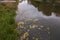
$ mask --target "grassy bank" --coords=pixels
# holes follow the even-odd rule
[[[0,40],[18,40],[18,33],[16,29],[16,24],[14,19],[15,13],[16,10],[14,9],[8,9],[8,7],[4,7],[6,6],[0,4]]]

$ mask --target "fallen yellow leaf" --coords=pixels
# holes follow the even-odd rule
[[[24,22],[20,21],[22,22],[18,22],[18,25],[24,25]]]
[[[33,22],[35,22],[39,21],[39,19],[34,19]]]
[[[39,27],[43,28],[45,26],[42,25]]]
[[[38,26],[36,25],[30,25],[30,29],[36,28]]]
[[[22,40],[23,40],[29,35],[28,32],[25,32],[21,37]]]

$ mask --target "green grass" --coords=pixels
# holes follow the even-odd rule
[[[16,29],[16,24],[14,18],[14,17],[16,13],[15,14],[15,9],[11,9],[5,8],[6,7],[0,4],[0,40],[18,40],[18,33]]]

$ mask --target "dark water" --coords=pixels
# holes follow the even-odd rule
[[[24,39],[23,40],[60,40],[60,4],[59,3],[55,4],[43,3],[41,3],[29,0],[30,1],[26,0],[23,0],[22,2],[18,4],[18,8],[16,18],[16,22],[21,22],[22,20],[25,24],[24,23],[23,28],[18,28],[20,32],[20,36],[19,39],[22,40],[21,37],[23,36],[26,31],[29,35]],[[31,25],[32,26],[36,25],[34,26],[38,26],[37,27],[33,28],[28,27]],[[39,21],[34,21],[34,20],[38,20]]]

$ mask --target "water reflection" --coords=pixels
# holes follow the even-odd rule
[[[19,28],[18,28],[21,34],[20,34],[20,38],[21,40],[27,40],[28,39],[28,40],[56,40],[59,39],[59,37],[56,37],[60,35],[60,31],[59,30],[60,30],[60,17],[59,16],[60,16],[60,6],[59,5],[54,6],[50,4],[44,4],[44,3],[35,2],[30,0],[28,1],[28,0],[24,0],[24,1],[22,1],[21,3],[18,4],[18,10],[17,9],[16,22],[18,22],[19,25],[18,24]],[[22,23],[21,21],[23,21]],[[27,34],[26,33],[27,33]],[[26,35],[25,34],[26,34]],[[28,34],[28,35],[27,35]],[[24,35],[25,35],[25,36]],[[27,36],[26,35],[27,35]],[[25,37],[26,36],[26,37]]]
[[[23,2],[19,3],[18,8],[18,12],[16,18],[20,20],[28,18],[34,19],[32,18],[40,18],[38,17],[42,18],[41,17],[47,18],[54,17],[55,18],[56,17],[60,18],[57,16],[60,16],[60,9],[59,11],[60,7],[59,9],[60,6],[53,6],[50,4],[43,4],[45,3],[42,4],[37,2],[29,1],[24,1],[26,0],[22,1]],[[29,5],[29,3],[30,3],[30,4]]]
[[[39,11],[43,11],[44,14],[48,16],[50,16],[53,11],[57,16],[60,16],[60,4],[58,4],[60,3],[56,4],[52,5],[54,4],[45,3],[41,3],[30,0],[29,0],[30,4],[34,5],[37,9],[38,8]]]

